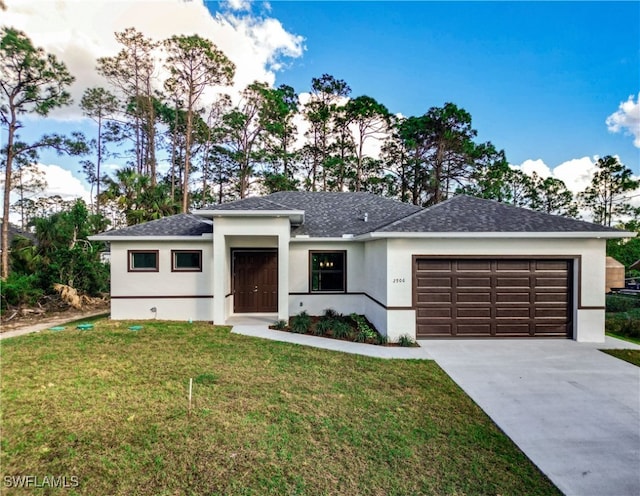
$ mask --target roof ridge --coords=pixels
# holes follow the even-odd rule
[[[266,197],[258,197],[263,199],[279,207],[280,207],[288,209],[291,209],[292,207],[274,201],[269,199],[268,197],[276,193],[272,193]]]
[[[418,215],[424,212],[429,209],[416,205],[412,205],[421,209],[419,210],[411,213],[405,216],[395,220],[383,225],[379,226],[376,230],[380,230],[402,222],[408,219]],[[407,205],[411,205],[413,204],[409,204]]]

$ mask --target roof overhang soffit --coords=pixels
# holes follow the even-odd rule
[[[298,226],[304,223],[304,210],[198,210],[193,212],[193,214],[212,219],[217,217],[244,218],[281,218],[285,217],[289,218],[290,224],[293,226]]]

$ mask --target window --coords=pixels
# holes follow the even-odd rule
[[[346,288],[346,251],[340,251],[330,252],[328,251],[318,251],[314,252],[310,252],[310,286],[311,292],[344,292]]]
[[[146,251],[136,250],[129,250],[128,253],[129,264],[128,271],[137,271],[158,272],[158,250],[150,250]]]
[[[202,271],[202,250],[172,250],[172,271]]]

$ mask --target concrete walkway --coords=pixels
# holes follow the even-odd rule
[[[15,329],[4,332],[0,332],[0,340],[15,337],[47,330],[54,326],[63,325],[63,326],[69,322],[86,319],[100,315],[108,315],[108,309],[102,309],[97,311],[92,311],[80,314],[69,316],[57,316],[45,318],[38,322],[30,323]]]
[[[445,371],[567,496],[640,496],[640,368],[598,351],[607,348],[640,349],[638,345],[607,337],[605,343],[589,344],[566,340],[439,340],[420,341],[421,348],[380,347],[272,330],[263,323],[237,323],[232,332],[251,336],[382,358],[409,359],[434,359]]]

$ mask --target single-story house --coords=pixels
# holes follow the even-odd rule
[[[230,317],[242,314],[265,314],[283,320],[304,310],[315,316],[330,308],[342,313],[361,313],[392,341],[404,333],[416,338],[560,337],[593,342],[604,341],[605,242],[609,238],[631,237],[635,234],[595,224],[510,206],[502,203],[459,195],[427,209],[367,193],[279,192],[262,197],[252,197],[99,234],[90,238],[111,243],[111,318],[116,319],[144,319],[205,320],[224,325]]]

